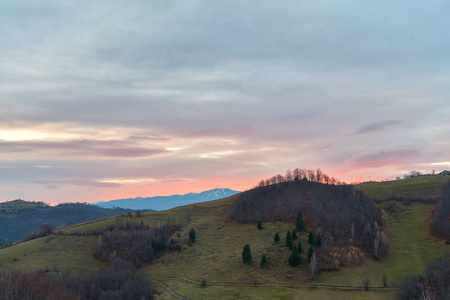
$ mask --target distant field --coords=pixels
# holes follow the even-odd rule
[[[429,235],[429,223],[434,205],[417,203],[407,206],[401,205],[402,211],[396,214],[389,214],[388,240],[390,247],[389,257],[379,262],[368,257],[362,266],[343,267],[338,271],[320,273],[317,281],[311,281],[306,263],[306,256],[302,255],[302,265],[298,268],[289,267],[287,260],[290,252],[284,245],[284,239],[287,231],[294,228],[293,223],[285,222],[263,223],[264,230],[256,230],[256,224],[243,224],[228,220],[228,214],[235,197],[228,198],[176,208],[168,211],[144,213],[140,219],[133,216],[132,221],[144,221],[155,226],[159,223],[177,221],[187,225],[174,236],[182,247],[182,251],[169,253],[142,267],[144,273],[153,279],[159,293],[156,299],[179,299],[187,296],[192,299],[380,299],[395,299],[395,288],[406,274],[423,272],[425,265],[441,256],[446,248],[444,241]],[[92,254],[96,241],[96,236],[63,235],[45,242],[47,238],[38,239],[0,250],[0,269],[23,268],[30,270],[47,267],[52,268],[55,264],[58,268],[85,272],[108,266],[94,259]],[[125,222],[128,217],[113,217],[68,228],[64,233],[85,232],[119,222]],[[405,186],[409,180],[367,185],[371,193],[384,192],[395,192]],[[242,263],[242,249],[245,244],[250,244],[254,261],[253,265],[247,266]],[[446,181],[441,177],[433,183],[420,178],[412,178],[418,185],[433,186],[437,195],[438,186]],[[268,269],[258,268],[262,254],[268,255],[271,264]],[[191,247],[188,242],[188,232],[193,227],[197,234],[197,242]],[[371,283],[369,292],[363,291],[362,281],[368,277]],[[387,274],[389,288],[382,288],[382,274]],[[280,232],[281,242],[277,245],[273,243],[274,232]],[[305,250],[307,247],[307,234],[303,233],[299,235]],[[417,190],[415,186],[407,184],[413,191]],[[207,286],[201,285],[203,279]]]
[[[381,199],[385,199],[390,196],[419,197],[432,197],[434,198],[439,196],[443,187],[448,180],[450,180],[450,176],[437,175],[433,176],[423,176],[412,178],[383,182],[366,183],[355,185],[356,189],[365,192],[368,196]]]

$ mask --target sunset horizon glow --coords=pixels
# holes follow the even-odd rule
[[[282,1],[276,4],[270,1],[235,1],[219,3],[206,1],[121,2],[112,0],[92,3],[6,1],[0,11],[2,43],[0,50],[0,202],[20,199],[50,203],[107,201],[116,199],[173,195],[222,188],[244,191],[257,185],[260,180],[297,168],[318,169],[347,183],[375,180],[392,180],[414,170],[430,173],[450,169],[450,111],[449,56],[450,40],[447,36],[449,3],[442,1],[412,5],[405,1],[388,3]]]

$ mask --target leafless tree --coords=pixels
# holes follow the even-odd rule
[[[315,253],[314,253],[311,258],[310,267],[310,272],[312,280],[315,280],[317,274],[318,268],[317,259]]]
[[[317,168],[316,171],[316,181],[318,182],[322,182],[323,178],[323,173],[320,168]]]

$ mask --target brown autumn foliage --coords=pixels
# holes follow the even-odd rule
[[[78,295],[65,289],[61,286],[51,277],[43,273],[29,273],[19,270],[12,270],[8,271],[0,272],[0,299],[7,300],[58,300],[62,299],[67,300],[79,300]]]

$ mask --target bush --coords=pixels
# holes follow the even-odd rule
[[[260,230],[263,229],[261,222],[262,221],[258,221],[257,228],[258,229]]]
[[[312,246],[310,246],[308,253],[308,262],[311,262],[311,257],[313,256],[314,252],[314,250]]]
[[[269,263],[266,257],[266,255],[263,255],[261,259],[260,266],[260,267],[264,269],[267,268]]]
[[[195,242],[196,240],[196,234],[194,229],[192,228],[189,233],[189,241],[191,244]]]
[[[244,264],[248,264],[248,265],[252,263],[252,257],[250,247],[248,244],[246,244],[243,249],[242,256]]]
[[[292,229],[292,233],[291,236],[292,234],[292,239],[293,241],[297,240],[298,237],[295,228],[293,231]]]
[[[291,233],[289,230],[286,235],[286,239],[285,243],[287,247],[291,250],[293,245],[293,243]]]
[[[276,234],[275,232],[274,239],[274,243],[278,244],[280,241],[280,237],[278,231]]]
[[[303,216],[300,210],[299,210],[297,215],[296,224],[296,229],[299,231],[303,231],[305,228],[303,218]]]
[[[314,245],[314,235],[312,231],[311,230],[308,236],[308,242],[311,246]]]
[[[295,245],[292,247],[292,251],[290,256],[289,257],[289,264],[294,267],[298,266],[299,265],[301,261],[300,262],[300,257],[298,253],[297,247]]]

